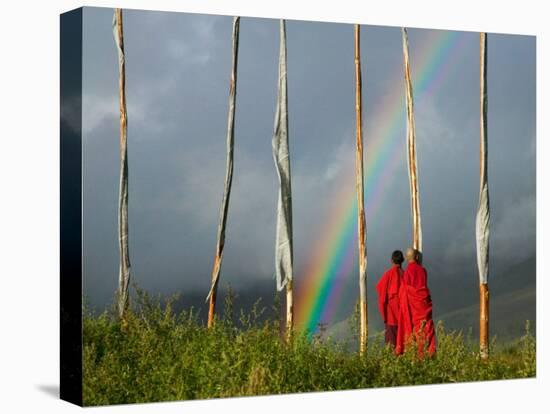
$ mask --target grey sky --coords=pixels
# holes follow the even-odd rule
[[[165,293],[190,290],[208,291],[225,167],[225,135],[230,67],[231,17],[125,10],[124,25],[127,71],[130,249],[133,279],[146,289]],[[295,278],[298,285],[311,257],[311,244],[321,238],[346,173],[353,187],[354,133],[353,26],[341,24],[287,21],[289,120],[294,204]],[[431,278],[476,277],[474,223],[478,194],[479,97],[478,33],[464,33],[461,48],[450,52],[444,76],[432,91],[415,95],[421,206],[426,261]],[[271,151],[277,79],[278,21],[271,19],[241,18],[235,136],[235,168],[221,281],[240,288],[255,280],[273,279],[277,179]],[[489,34],[489,180],[491,203],[491,278],[510,266],[535,255],[535,37]],[[118,176],[118,101],[116,52],[111,30],[112,9],[86,8],[84,12],[83,132],[84,170],[84,292],[94,304],[109,302],[117,285],[118,255],[116,239]],[[398,85],[404,92],[400,28],[363,26],[362,39],[366,165],[373,161],[369,156],[369,133],[379,126],[381,101]],[[378,278],[394,248],[406,248],[410,239],[409,198],[405,156],[405,119],[403,102],[401,160],[383,192],[383,206],[372,216],[367,216],[368,274],[370,286]],[[409,29],[411,66],[415,76],[415,59],[435,33],[429,30]],[[351,274],[345,288],[348,296],[354,293],[356,273]]]

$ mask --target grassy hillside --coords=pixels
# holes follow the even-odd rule
[[[519,340],[493,350],[489,363],[479,361],[475,343],[461,334],[444,329],[441,324],[437,327],[438,351],[434,358],[420,360],[413,349],[397,359],[390,350],[381,346],[381,337],[370,338],[368,355],[361,357],[354,352],[348,352],[349,344],[322,340],[317,336],[309,340],[303,335],[296,335],[288,344],[281,340],[276,311],[272,312],[253,307],[249,314],[241,313],[236,324],[232,300],[228,299],[221,317],[209,331],[192,311],[173,312],[170,300],[164,306],[157,300],[152,300],[144,293],[140,293],[128,316],[126,324],[122,325],[113,311],[96,316],[86,311],[83,320],[83,395],[85,405],[95,405],[288,393],[467,381],[531,377],[535,375],[535,340],[528,332]]]

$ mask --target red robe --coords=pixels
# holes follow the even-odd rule
[[[424,267],[417,263],[409,263],[405,270],[399,293],[400,309],[399,314],[396,353],[402,354],[414,331],[418,347],[418,354],[422,358],[425,345],[429,354],[433,355],[436,350],[435,331],[432,316],[432,304],[430,292],[427,286],[427,273]]]
[[[376,288],[378,295],[378,304],[380,313],[385,324],[394,326],[398,326],[399,308],[399,299],[398,294],[403,272],[399,265],[393,265],[390,269],[385,272],[377,284]]]

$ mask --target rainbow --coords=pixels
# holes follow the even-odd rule
[[[353,276],[357,259],[357,202],[355,188],[353,164],[346,174],[341,174],[342,180],[336,188],[340,189],[330,210],[331,214],[327,225],[321,230],[320,235],[309,256],[302,280],[297,287],[296,314],[297,326],[311,334],[317,330],[320,323],[325,324],[331,320],[339,304],[342,294],[344,282]],[[365,132],[366,150],[365,186],[367,229],[368,233],[368,221],[375,217],[384,199],[385,190],[395,177],[398,166],[405,161],[404,146],[405,129],[404,104],[404,84],[397,84],[378,106],[380,109],[372,116],[376,121],[372,130],[367,123]],[[431,35],[420,51],[415,53],[411,58],[414,91],[417,102],[424,94],[430,94],[437,90],[448,76],[459,53],[465,44],[466,33],[444,31],[436,31]],[[399,67],[401,79],[403,68]]]

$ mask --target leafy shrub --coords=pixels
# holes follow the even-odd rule
[[[437,353],[433,358],[418,359],[414,349],[410,349],[402,356],[396,357],[390,348],[384,346],[382,335],[369,338],[368,354],[360,357],[349,345],[316,335],[296,332],[288,343],[282,339],[279,321],[275,318],[259,323],[260,317],[265,311],[258,302],[249,314],[241,313],[238,324],[233,322],[233,296],[228,294],[224,312],[211,329],[205,329],[193,309],[176,314],[171,310],[175,297],[164,302],[159,298],[152,299],[146,292],[138,290],[137,300],[128,312],[125,324],[121,324],[113,309],[96,316],[85,310],[83,320],[83,392],[85,405],[98,405],[288,393],[439,383],[533,377],[536,372],[536,345],[527,323],[526,334],[519,341],[497,348],[492,341],[490,360],[481,361],[470,333],[466,338],[461,332],[447,332],[441,324],[437,326]]]

